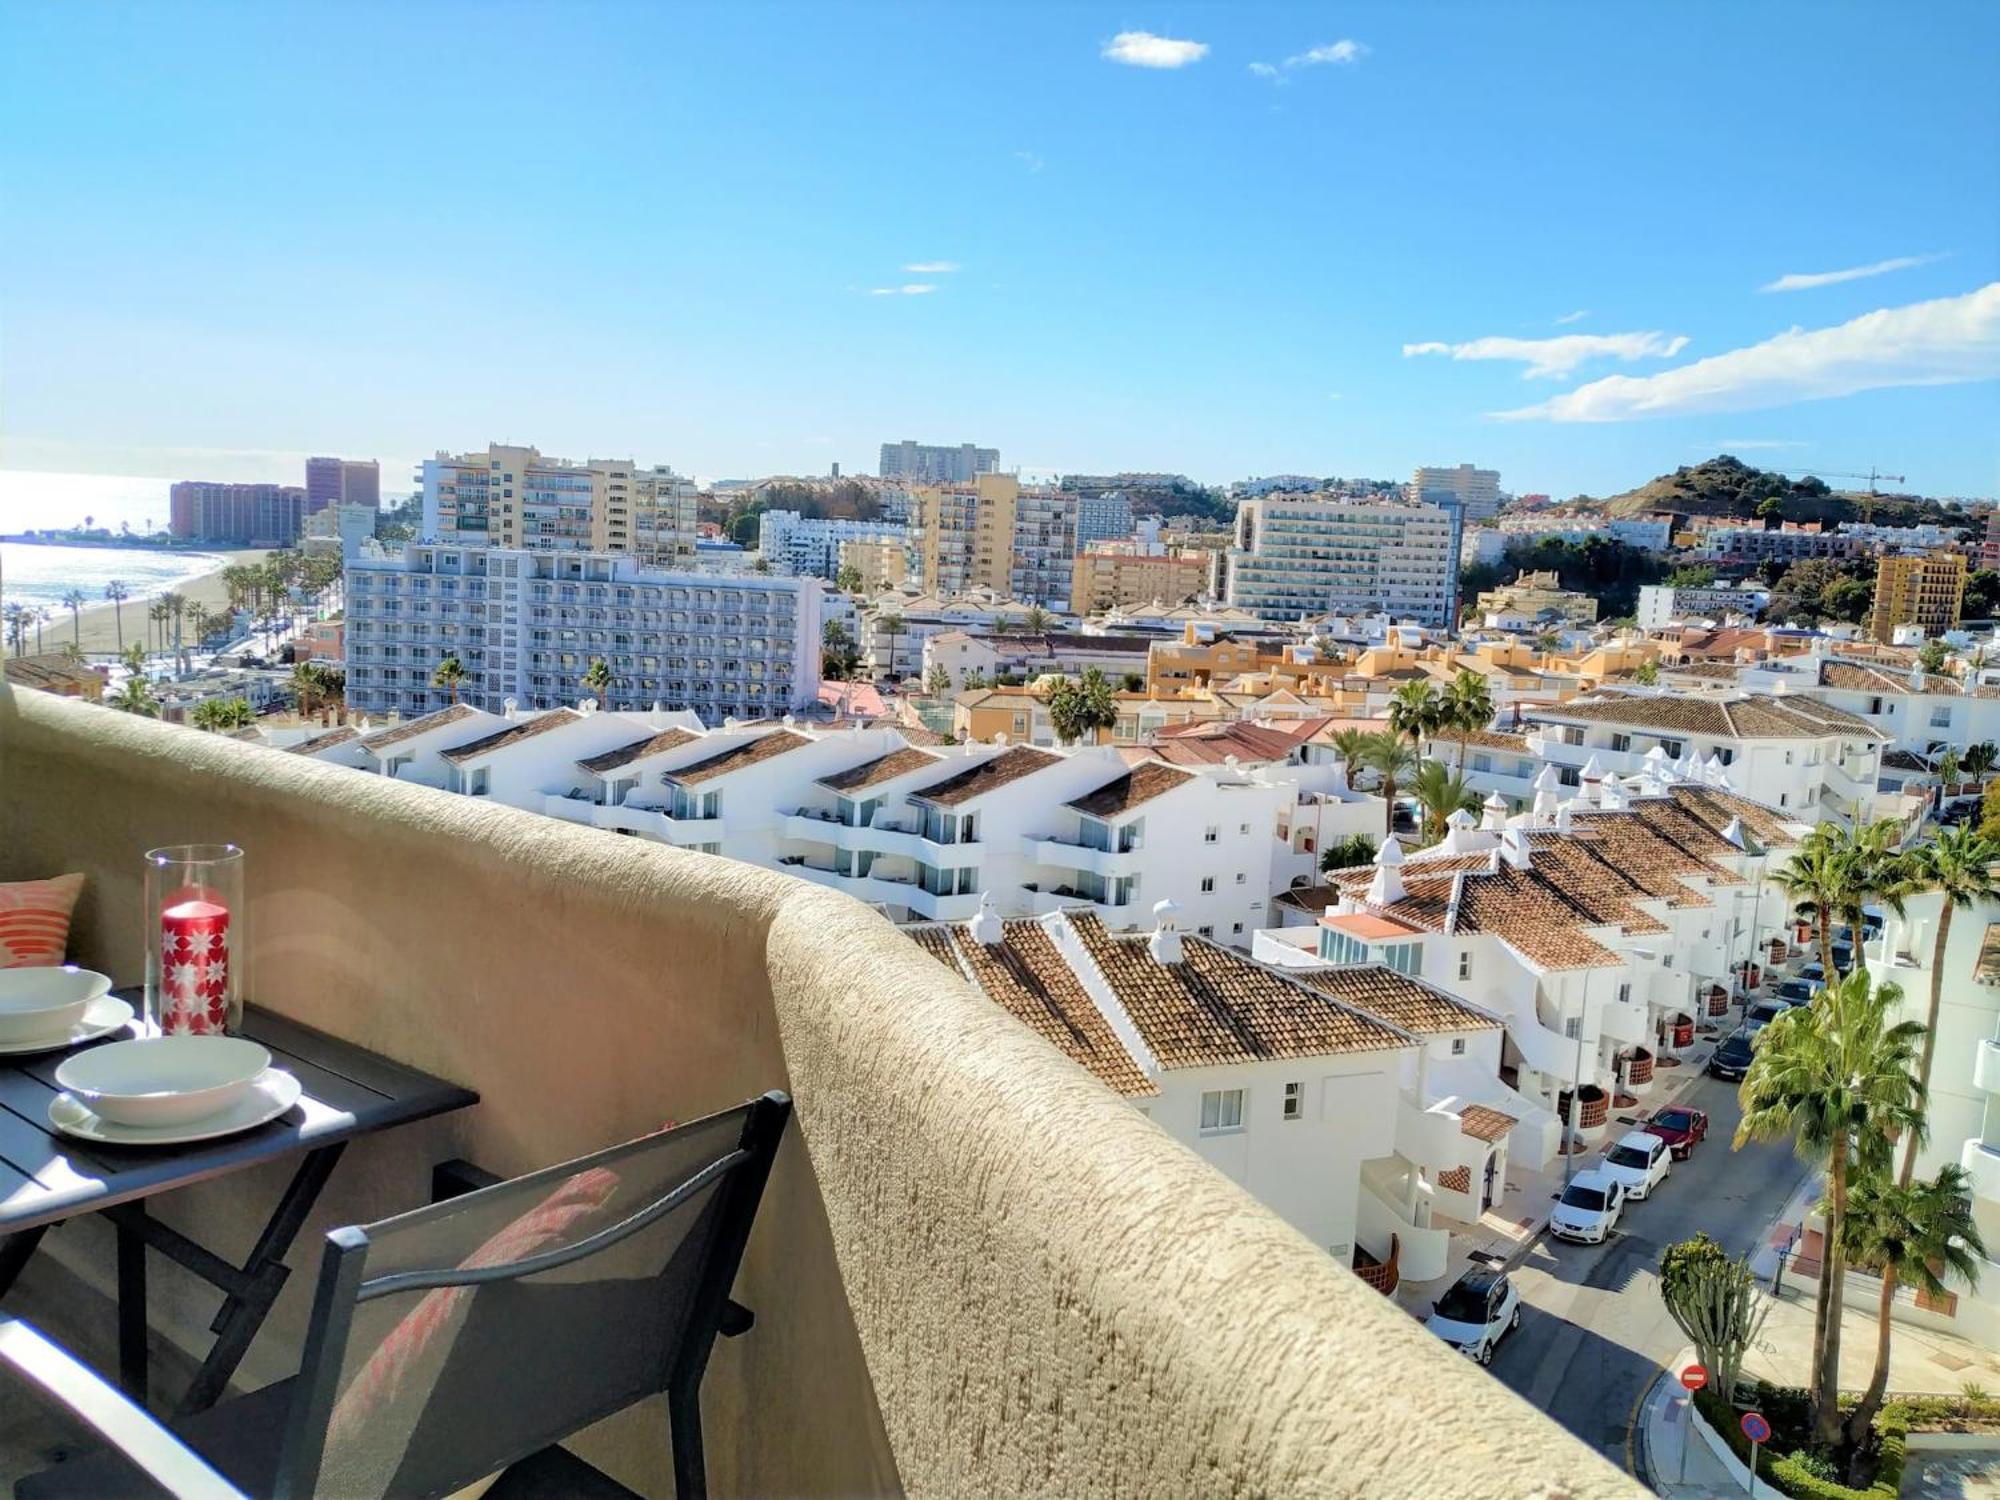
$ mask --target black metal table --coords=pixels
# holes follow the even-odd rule
[[[274,1065],[293,1073],[304,1087],[299,1104],[269,1123],[233,1136],[184,1146],[123,1148],[84,1142],[58,1133],[48,1118],[56,1068],[70,1051],[0,1058],[0,1298],[10,1289],[47,1229],[75,1215],[102,1212],[116,1225],[120,1384],[139,1402],[146,1401],[146,1251],[150,1246],[225,1293],[210,1329],[217,1337],[176,1409],[182,1415],[206,1409],[221,1395],[290,1274],[283,1261],[350,1139],[476,1104],[477,1094],[260,1009],[248,1006],[242,1034],[268,1048]],[[244,1265],[236,1265],[147,1214],[146,1199],[186,1186],[293,1156],[302,1158]],[[140,997],[125,991],[137,1012]]]

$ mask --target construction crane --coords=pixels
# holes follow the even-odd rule
[[[1808,475],[1821,478],[1843,477],[1868,480],[1868,493],[1872,495],[1879,494],[1878,481],[1885,480],[1898,484],[1907,483],[1906,476],[1887,474],[1875,469],[1865,473],[1814,469],[1804,470],[1779,471],[1789,474]]]

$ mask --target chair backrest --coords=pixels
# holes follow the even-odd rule
[[[279,1471],[279,1497],[330,1494],[358,1500],[410,1500],[450,1494],[679,1381],[700,1380],[790,1108],[789,1098],[774,1092],[735,1109],[396,1217],[330,1234]]]

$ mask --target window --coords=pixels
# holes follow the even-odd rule
[[[1462,1037],[1456,1037],[1452,1039],[1451,1056],[1461,1056],[1466,1053],[1467,1045],[1466,1039]]]
[[[1235,884],[1240,886],[1246,883],[1247,877],[1244,872],[1237,872],[1235,875]]]
[[[1629,1003],[1631,996],[1631,982],[1620,982],[1617,997],[1620,1003]]]
[[[1788,793],[1781,792],[1779,796],[1779,804],[1781,808],[1789,807],[1789,798]]]
[[[1232,923],[1232,935],[1241,935],[1244,930],[1244,924],[1240,921]]]
[[[1212,924],[1205,924],[1197,928],[1197,935],[1205,939],[1212,939],[1214,935],[1214,928]]]
[[[1201,1101],[1200,1128],[1204,1131],[1236,1130],[1242,1128],[1244,1093],[1242,1089],[1204,1091]]]
[[[1200,882],[1200,890],[1205,893],[1213,892],[1215,888],[1214,876],[1203,876]]]
[[[1787,749],[1784,754],[1784,764],[1791,765],[1794,763],[1794,751]]]
[[[1684,748],[1683,742],[1674,739],[1662,738],[1659,743],[1662,749],[1669,758],[1678,759],[1682,755]]]
[[[1205,828],[1204,843],[1216,843],[1219,839],[1219,826],[1212,825]]]
[[[1239,835],[1248,835],[1250,831],[1250,825],[1248,822],[1239,824]]]
[[[1283,1110],[1283,1118],[1287,1120],[1296,1120],[1303,1117],[1303,1084],[1299,1082],[1289,1082],[1284,1085]]]
[[[1610,749],[1616,752],[1625,752],[1630,750],[1632,741],[1631,734],[1622,732],[1614,732],[1610,738]]]
[[[1564,1021],[1563,1034],[1567,1039],[1576,1039],[1581,1035],[1582,1017],[1566,1017]]]
[[[1558,773],[1559,784],[1572,788],[1580,786],[1580,769],[1574,766],[1558,766]]]
[[[1469,981],[1472,976],[1472,952],[1468,949],[1460,952],[1458,956],[1458,977],[1460,981]]]
[[[1948,705],[1932,708],[1929,715],[1929,726],[1935,728],[1946,728],[1950,726],[1951,718],[1951,711]]]

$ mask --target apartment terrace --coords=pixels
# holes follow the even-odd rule
[[[709,1470],[717,1493],[1409,1496],[1639,1496],[1634,1483],[1458,1356],[856,901],[782,875],[542,819],[530,813],[40,695],[0,692],[0,880],[82,870],[74,957],[127,982],[140,969],[139,852],[157,844],[227,837],[249,854],[249,993],[271,1010],[479,1091],[478,1107],[357,1146],[336,1174],[292,1260],[307,1265],[320,1234],[423,1201],[433,1162],[462,1155],[507,1174],[542,1166],[781,1086],[798,1105],[735,1290],[757,1325],[718,1349],[704,1389]],[[599,1427],[577,1446],[626,1484],[668,1494],[663,1414],[647,1410]],[[295,1274],[239,1377],[250,1388],[295,1370],[312,1277]],[[250,1221],[246,1189],[217,1181],[160,1203],[162,1221],[212,1240]],[[83,1218],[51,1234],[40,1254],[98,1290],[111,1281],[110,1236]],[[161,1274],[151,1313],[162,1346],[194,1347],[215,1305]]]

